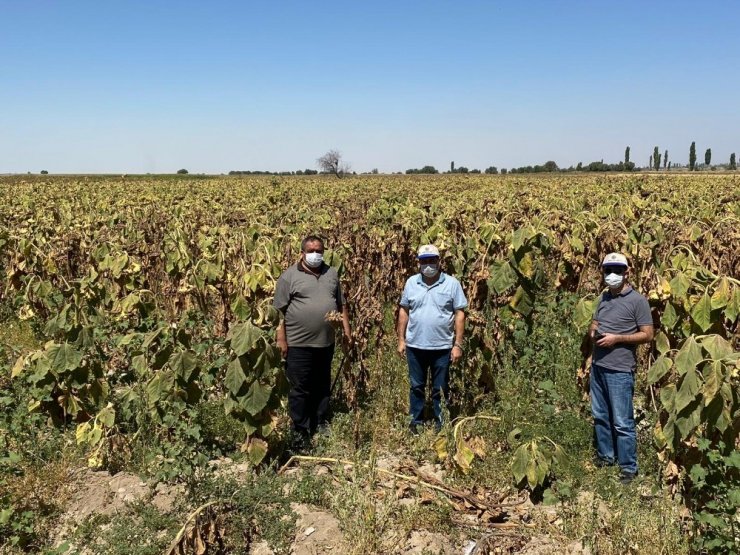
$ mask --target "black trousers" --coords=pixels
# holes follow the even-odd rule
[[[331,366],[334,350],[334,344],[324,348],[308,347],[289,347],[286,359],[286,376],[290,385],[288,400],[289,415],[292,421],[294,430],[304,436],[312,434],[316,431],[317,427],[327,422],[330,416],[329,400],[331,385]]]

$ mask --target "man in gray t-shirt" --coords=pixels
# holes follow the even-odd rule
[[[284,316],[277,330],[277,343],[286,362],[286,376],[290,385],[288,397],[289,412],[297,442],[304,442],[320,426],[326,423],[329,417],[330,376],[335,340],[335,329],[326,316],[335,310],[341,313],[345,345],[350,341],[351,335],[348,310],[336,270],[323,262],[324,244],[321,238],[312,235],[303,239],[301,247],[301,259],[282,273],[277,282],[273,304]]]
[[[597,464],[602,465],[620,464],[622,483],[630,483],[637,473],[636,435],[632,400],[634,389],[634,372],[636,365],[636,345],[652,341],[654,332],[652,317],[647,299],[634,290],[627,282],[629,267],[626,257],[619,253],[609,253],[602,263],[604,279],[608,289],[600,296],[589,332],[593,345],[593,350],[590,388],[597,454]]]

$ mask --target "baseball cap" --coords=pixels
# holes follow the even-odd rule
[[[623,254],[614,252],[606,255],[602,263],[602,266],[623,266],[627,269],[629,266],[627,259]]]
[[[420,246],[418,250],[417,257],[419,259],[438,257],[440,256],[438,248],[434,245],[430,244]]]

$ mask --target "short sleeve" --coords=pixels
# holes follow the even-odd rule
[[[646,298],[640,295],[639,300],[636,307],[636,322],[638,326],[642,326],[653,325],[653,321],[649,303]]]
[[[273,306],[282,313],[285,313],[290,302],[290,285],[284,272],[278,279],[276,286],[273,302]]]
[[[456,282],[453,295],[453,306],[454,310],[462,310],[468,306],[468,302],[463,291],[462,287],[459,282]]]
[[[408,289],[409,289],[408,280],[404,286],[404,287],[399,304],[401,307],[405,308],[409,308],[410,304],[409,298],[409,294]]]

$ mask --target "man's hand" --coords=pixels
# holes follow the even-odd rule
[[[277,340],[277,345],[281,353],[282,358],[284,359],[287,357],[288,349],[288,345],[286,340],[279,338]]]
[[[400,357],[405,359],[406,355],[406,344],[404,340],[399,340],[397,351]]]
[[[461,348],[457,346],[454,346],[451,351],[451,362],[452,364],[456,364],[462,357],[463,356],[463,352]]]
[[[606,333],[601,336],[601,338],[595,342],[599,347],[606,348],[612,348],[621,341],[619,341],[620,337],[616,334]]]

